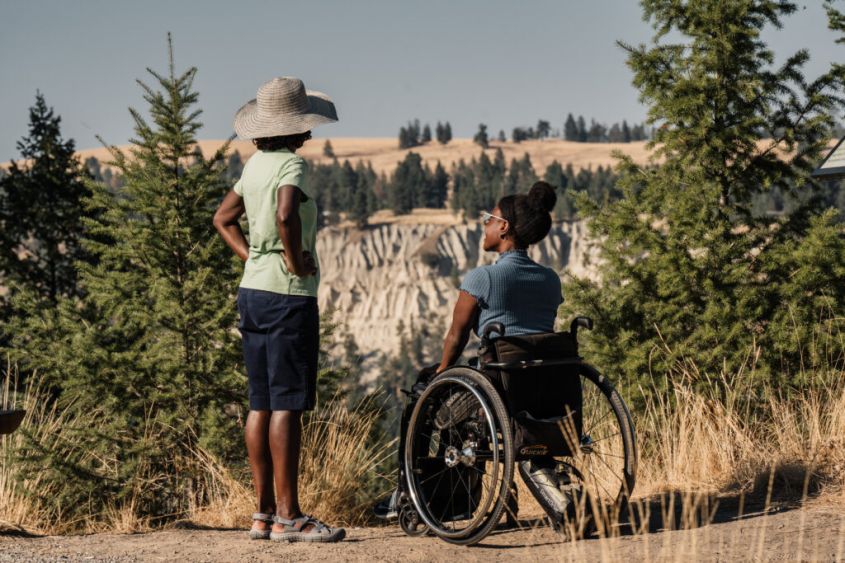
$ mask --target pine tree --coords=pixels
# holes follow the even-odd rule
[[[349,217],[360,228],[366,227],[369,214],[369,203],[372,199],[370,193],[371,189],[370,177],[367,170],[360,160],[355,168],[356,184],[350,208]]]
[[[445,208],[448,194],[448,190],[449,176],[442,164],[438,161],[435,168],[431,182],[431,191],[433,198],[428,202],[428,207]]]
[[[240,345],[235,329],[234,293],[241,270],[212,227],[213,211],[228,188],[223,177],[226,145],[208,160],[192,158],[201,111],[194,109],[198,96],[192,89],[196,68],[176,75],[171,46],[169,73],[164,75],[148,70],[158,83],[158,90],[140,82],[152,121],[148,122],[138,110],[130,109],[135,128],[131,159],[111,146],[114,165],[127,180],[119,195],[97,185],[88,206],[101,213],[85,223],[93,235],[85,239],[85,248],[98,259],[97,265],[81,265],[80,284],[85,290],[83,299],[64,299],[60,304],[60,315],[35,317],[16,337],[16,349],[25,351],[17,360],[38,371],[46,385],[60,394],[61,405],[102,413],[108,431],[85,437],[101,446],[100,459],[114,461],[111,479],[100,478],[101,466],[95,465],[73,475],[87,483],[87,501],[104,510],[109,503],[132,494],[138,513],[158,517],[180,513],[197,492],[196,473],[178,457],[190,447],[201,446],[226,459],[243,459],[237,410],[244,406],[246,382],[240,368]],[[143,490],[130,490],[141,478],[149,483]]]
[[[633,126],[632,133],[632,141],[641,141],[646,139],[645,128],[643,124],[638,124]]]
[[[553,162],[547,166],[546,170],[543,177],[543,180],[553,186],[562,188],[566,188],[566,178],[562,166],[557,160],[553,160]]]
[[[574,142],[579,140],[579,132],[578,127],[572,114],[568,113],[564,126],[564,139],[567,141],[572,141]]]
[[[601,124],[597,122],[593,119],[591,119],[591,124],[589,130],[587,134],[587,142],[591,142],[595,143],[604,142],[606,139],[606,128]]]
[[[478,131],[473,138],[473,142],[479,145],[484,149],[489,148],[489,142],[488,135],[486,131],[487,127],[485,124],[479,124]]]
[[[641,99],[649,106],[648,122],[664,124],[656,133],[658,167],[641,167],[624,157],[620,162],[622,200],[602,207],[583,205],[596,240],[602,240],[601,288],[584,280],[567,284],[568,310],[591,315],[598,321],[591,352],[599,363],[623,371],[631,383],[650,373],[660,377],[677,361],[692,359],[703,373],[738,373],[751,352],[757,357],[756,374],[799,384],[803,366],[812,365],[826,329],[818,326],[818,319],[841,317],[845,304],[845,233],[832,212],[824,214],[809,174],[830,137],[834,114],[842,110],[845,67],[838,65],[811,82],[801,76],[808,54],[801,50],[778,68],[772,68],[773,55],[760,37],[767,26],[781,26],[781,20],[796,10],[795,4],[772,0],[727,3],[716,0],[682,3],[645,0],[643,9],[657,31],[651,46],[625,47]],[[775,188],[802,194],[801,203],[788,217],[755,219],[751,209],[754,196]]]
[[[498,141],[503,143],[506,142],[507,139],[504,130],[503,130],[500,129],[497,139]]]
[[[435,135],[437,142],[444,145],[447,141],[444,140],[444,128],[442,124],[438,121],[435,128]]]
[[[328,158],[335,158],[335,153],[334,153],[332,145],[329,139],[327,139],[323,147],[323,156],[324,156]]]
[[[421,142],[424,144],[430,143],[432,139],[432,135],[430,125],[426,124],[423,129],[421,138]]]
[[[452,129],[450,123],[447,121],[444,126],[443,133],[443,140],[442,144],[448,144],[452,139]]]
[[[35,103],[29,110],[29,134],[16,144],[23,161],[12,161],[7,174],[0,182],[0,278],[15,294],[18,290],[34,293],[38,301],[53,307],[60,297],[80,295],[75,262],[81,260],[90,261],[92,256],[79,244],[86,232],[80,218],[85,215],[84,201],[91,193],[84,180],[90,177],[75,155],[75,145],[73,139],[63,140],[60,129],[61,117],[48,107],[43,95],[38,91]]]
[[[228,157],[225,176],[228,185],[233,185],[239,179],[243,171],[243,161],[238,151],[236,150]]]
[[[102,178],[103,179],[101,166],[99,160],[95,157],[91,156],[86,159],[84,163],[84,167],[88,172],[89,176],[96,182],[102,182]],[[2,180],[2,175],[0,175],[0,180]]]
[[[624,138],[622,129],[618,123],[614,123],[611,127],[607,134],[607,140],[612,143],[619,143],[624,142]]]
[[[539,120],[537,126],[536,130],[536,134],[538,139],[544,139],[548,137],[550,133],[551,127],[550,122],[543,120]]]
[[[583,117],[579,115],[577,122],[577,142],[587,142],[588,134],[585,121]]]
[[[425,205],[421,195],[427,192],[426,177],[421,158],[417,153],[409,152],[403,161],[398,164],[390,183],[390,206],[396,214],[408,214],[413,208]]]
[[[413,123],[409,123],[409,127],[408,128],[410,132],[409,136],[412,141],[413,146],[419,146],[421,143],[421,130],[420,123],[419,119],[415,119]]]
[[[622,127],[622,142],[629,143],[632,139],[631,132],[626,120],[623,120]]]

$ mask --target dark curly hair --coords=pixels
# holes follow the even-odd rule
[[[311,131],[291,135],[257,138],[252,141],[260,151],[275,151],[283,149],[294,150],[302,146],[303,143],[311,138]]]
[[[505,196],[499,200],[498,206],[502,213],[502,217],[509,222],[509,232],[514,238],[514,242],[518,248],[525,248],[542,240],[550,230],[552,221],[550,213],[556,204],[557,199],[554,187],[546,182],[540,181],[534,184],[528,194],[521,194]]]

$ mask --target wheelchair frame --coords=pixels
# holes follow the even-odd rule
[[[634,425],[627,407],[609,380],[578,356],[567,358],[523,360],[512,362],[479,362],[478,369],[465,366],[452,366],[430,381],[416,384],[401,418],[399,524],[408,536],[431,533],[450,543],[472,545],[484,539],[499,521],[511,494],[516,456],[514,449],[514,413],[508,412],[505,401],[483,370],[516,371],[538,367],[577,366],[580,379],[596,388],[598,402],[609,410],[600,416],[604,419],[612,412],[620,431],[595,441],[588,429],[583,429],[569,461],[562,457],[558,465],[577,479],[580,489],[564,517],[551,519],[558,531],[567,529],[583,537],[595,530],[606,533],[617,524],[634,486],[637,461],[637,451]],[[593,459],[599,460],[621,484],[617,493],[599,484],[595,475],[608,472],[597,464],[593,468]],[[492,333],[505,334],[501,324],[494,323],[485,328],[481,344],[482,351],[493,344]],[[597,443],[618,435],[622,453],[603,454]],[[592,329],[593,321],[586,317],[578,317],[571,322],[570,334],[576,345],[578,328]],[[447,495],[437,494],[446,474],[461,486],[451,488]],[[595,454],[619,457],[623,462],[619,475],[613,475],[612,460],[606,461]],[[573,460],[583,460],[580,469]]]

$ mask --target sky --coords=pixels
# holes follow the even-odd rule
[[[15,143],[27,133],[28,111],[39,89],[61,118],[64,138],[74,138],[79,149],[98,147],[97,135],[112,144],[124,144],[131,138],[133,124],[127,108],[146,109],[136,78],[151,82],[145,68],[167,72],[166,32],[172,32],[177,71],[197,66],[196,86],[204,126],[198,135],[206,140],[229,137],[235,110],[252,97],[263,82],[275,76],[300,76],[308,88],[328,93],[336,104],[341,121],[315,130],[314,137],[391,137],[413,117],[425,122],[450,121],[455,137],[469,137],[485,122],[493,135],[545,119],[560,129],[568,112],[609,124],[626,119],[631,123],[646,118],[617,40],[633,44],[649,41],[652,31],[635,0],[424,0],[289,1],[221,0],[0,0],[0,161],[19,157]],[[827,29],[821,0],[804,0],[798,13],[785,21],[784,29],[765,33],[779,61],[799,48],[810,49],[809,77],[822,73],[833,59],[842,59],[845,49]]]

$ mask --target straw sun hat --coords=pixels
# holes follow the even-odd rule
[[[335,122],[338,118],[334,104],[328,96],[320,92],[306,90],[302,81],[293,77],[277,77],[265,83],[258,89],[256,98],[250,101],[239,109],[234,120],[234,130],[241,139],[254,139],[303,133],[318,125]]]

